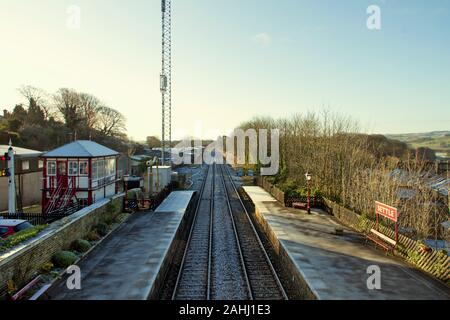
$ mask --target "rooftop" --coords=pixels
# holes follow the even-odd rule
[[[23,148],[13,146],[15,156],[16,155],[22,157],[37,157],[41,155],[43,153],[40,151]],[[9,146],[10,145],[0,145],[0,154],[2,154],[2,155],[7,152],[8,152]]]
[[[78,140],[55,149],[44,154],[43,157],[50,158],[61,157],[72,158],[76,158],[80,157],[87,158],[113,156],[120,155],[117,151],[111,149],[97,143],[93,141],[83,140]]]

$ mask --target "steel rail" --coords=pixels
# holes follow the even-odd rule
[[[259,245],[259,246],[263,253],[266,261],[274,278],[279,289],[282,295],[284,300],[288,300],[288,297],[276,272],[270,259],[267,253],[255,227],[245,206],[233,180],[227,164],[225,164],[225,170],[233,188],[245,213],[245,215],[251,227]],[[228,198],[228,191],[227,196]]]
[[[211,167],[209,165],[208,170],[202,185],[195,210],[193,221],[189,232],[189,236],[186,245],[181,263],[174,288],[172,296],[172,300],[175,300],[178,292],[180,281],[185,263],[187,254],[190,246],[196,222],[197,222],[198,214],[200,206],[204,194],[204,190],[210,173]],[[210,268],[208,265],[208,285],[209,285],[210,272]],[[209,296],[209,287],[207,287],[207,299]],[[213,194],[211,194],[211,198],[213,198]]]
[[[221,165],[221,175],[220,173],[222,183],[224,188],[229,215],[230,215],[236,240],[238,250],[240,258],[242,268],[250,300],[254,300],[252,288],[250,282],[248,275],[247,269],[243,255],[240,241],[237,230],[230,199],[226,186],[225,182],[225,178],[223,173],[223,168]]]

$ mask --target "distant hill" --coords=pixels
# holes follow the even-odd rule
[[[408,144],[411,148],[427,147],[435,151],[437,156],[442,158],[446,157],[450,157],[450,131],[435,131],[431,132],[425,133],[420,133],[398,134],[386,135],[387,138],[399,140]]]

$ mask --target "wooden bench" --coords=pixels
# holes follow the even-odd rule
[[[293,201],[292,206],[294,209],[298,209],[307,210],[307,203],[298,202],[294,202]]]
[[[374,229],[371,229],[369,234],[366,235],[367,240],[370,240],[388,252],[392,252],[395,248],[397,244],[397,242],[378,231]]]

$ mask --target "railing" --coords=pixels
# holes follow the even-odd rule
[[[61,208],[56,210],[50,213],[45,214],[41,213],[26,213],[22,212],[9,214],[7,213],[0,213],[0,217],[7,219],[27,220],[29,222],[34,225],[42,225],[49,224],[56,221],[69,216],[82,209],[83,206],[77,204],[63,208]]]
[[[284,198],[286,208],[287,207],[292,207],[292,206],[294,202],[307,203],[307,196],[301,196],[291,197],[285,196],[285,200]],[[310,202],[312,207],[321,208],[324,206],[324,202],[322,197],[315,196],[311,196],[310,198]]]
[[[117,175],[113,175],[109,176],[100,178],[91,178],[91,184],[92,188],[100,188],[104,186],[120,180],[120,179],[115,176]]]
[[[140,207],[139,204],[145,201],[149,201],[151,206],[147,209],[153,211],[154,211],[164,200],[171,192],[177,188],[177,183],[173,182],[171,182],[168,186],[159,193],[158,194],[153,196],[149,199],[127,199],[127,196],[124,197],[124,207],[125,211],[138,211]]]
[[[50,199],[51,199],[49,203],[47,203],[46,208],[43,210],[46,212],[51,212],[55,206],[57,201],[59,200],[59,194],[61,193],[62,189],[62,180],[61,177],[58,181],[57,179],[57,187],[52,193],[50,197]]]

